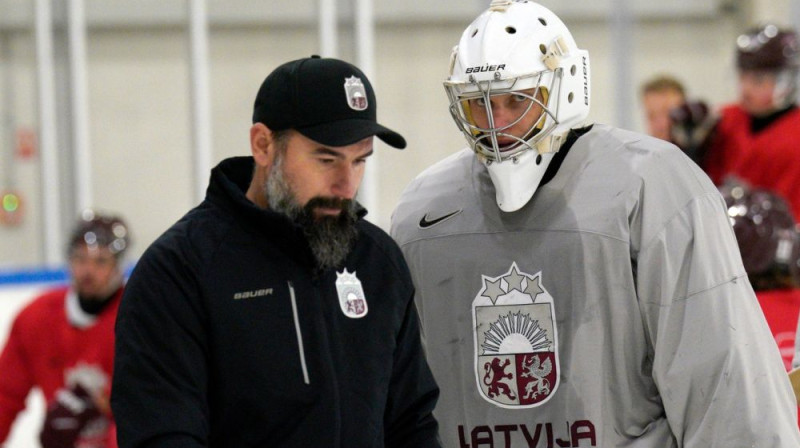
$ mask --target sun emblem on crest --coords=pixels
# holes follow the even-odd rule
[[[513,314],[509,311],[507,315],[498,317],[497,321],[489,324],[489,330],[484,333],[483,354],[490,354],[513,353],[520,351],[529,352],[548,349],[552,342],[547,338],[547,334],[539,325],[538,321],[533,319],[528,315],[523,315],[519,312]]]

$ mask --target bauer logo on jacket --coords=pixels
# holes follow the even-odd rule
[[[360,318],[365,316],[368,311],[367,303],[360,280],[356,276],[356,272],[350,273],[349,274],[346,267],[342,273],[337,272],[336,288],[342,312],[348,317],[353,318]]]
[[[496,406],[513,409],[536,407],[546,402],[557,390],[559,383],[556,323],[552,296],[542,287],[541,272],[534,275],[519,271],[515,261],[506,273],[496,277],[482,276],[482,286],[472,303],[475,352],[475,370],[478,390],[483,398]]]

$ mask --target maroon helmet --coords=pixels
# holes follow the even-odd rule
[[[108,248],[115,256],[121,257],[130,244],[128,227],[120,217],[100,214],[92,210],[85,210],[78,221],[69,239],[68,248],[70,252],[79,245],[84,244],[91,248],[104,247]]]
[[[733,183],[720,187],[737,240],[746,272],[754,288],[758,290],[787,288],[800,286],[800,234],[788,204],[783,198],[768,190],[762,189],[752,189],[743,184]]]
[[[800,64],[800,45],[795,31],[787,29],[781,29],[772,23],[751,30],[737,37],[737,67],[741,70],[778,70],[790,68],[797,68]]]

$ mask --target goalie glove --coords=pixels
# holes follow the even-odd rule
[[[718,121],[718,116],[710,110],[706,103],[702,101],[687,101],[687,102],[671,110],[669,116],[671,124],[670,131],[670,140],[675,144],[705,171],[705,157],[712,142],[715,128]]]
[[[101,412],[95,405],[88,391],[78,384],[69,389],[62,389],[57,392],[55,399],[48,408],[40,438],[42,448],[73,448],[75,443],[82,431],[89,422],[101,416]]]

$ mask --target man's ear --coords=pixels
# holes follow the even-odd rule
[[[256,165],[260,167],[268,167],[272,162],[276,149],[274,144],[273,133],[267,126],[262,123],[254,123],[250,130],[250,134],[251,152],[254,158]]]

